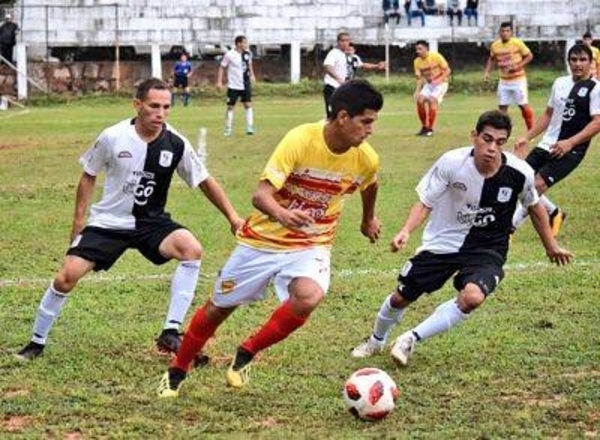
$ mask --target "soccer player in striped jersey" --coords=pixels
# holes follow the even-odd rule
[[[512,22],[502,22],[499,29],[499,38],[493,42],[490,48],[490,55],[487,61],[484,73],[484,80],[488,82],[491,69],[495,63],[499,69],[500,78],[497,89],[499,109],[506,113],[510,104],[515,104],[519,106],[523,118],[528,130],[532,127],[534,118],[533,111],[528,102],[528,87],[525,66],[532,61],[533,55],[523,41],[513,36]]]
[[[592,75],[593,54],[586,44],[576,44],[569,49],[567,57],[571,74],[557,78],[554,82],[545,112],[541,115],[530,130],[516,142],[515,152],[522,157],[527,153],[529,142],[544,132],[541,140],[525,159],[535,171],[535,186],[550,217],[553,234],[557,237],[566,216],[565,212],[557,206],[545,195],[548,190],[575,170],[583,160],[593,137],[600,132],[600,84]],[[527,211],[521,208],[515,213],[514,222],[515,229],[521,225],[527,216]]]
[[[209,173],[197,156],[189,141],[166,122],[171,108],[171,95],[168,84],[152,77],[139,84],[133,104],[137,114],[134,118],[124,120],[104,130],[93,145],[79,158],[83,171],[78,185],[71,235],[71,243],[62,266],[41,299],[34,324],[32,340],[16,356],[21,360],[33,360],[43,353],[49,333],[65,304],[66,299],[81,278],[91,271],[108,270],[128,248],[136,249],[147,259],[158,266],[174,259],[179,261],[171,282],[171,300],[162,331],[156,342],[159,350],[165,352],[177,352],[180,342],[179,328],[192,301],[200,271],[202,247],[190,230],[172,220],[165,207],[172,178],[175,171],[190,187],[200,189],[208,199],[228,220],[232,232],[236,231],[243,223],[219,184]],[[92,206],[86,223],[86,212],[93,196],[97,179],[101,172],[105,174],[102,198]]]
[[[366,81],[352,80],[339,86],[330,99],[332,115],[326,122],[304,124],[290,130],[280,142],[264,169],[252,200],[256,209],[237,233],[238,243],[216,279],[212,298],[197,310],[186,332],[179,352],[162,378],[157,391],[160,397],[175,397],[195,358],[218,328],[237,307],[264,299],[268,285],[272,283],[280,304],[262,327],[241,343],[227,372],[226,379],[230,386],[240,388],[248,384],[251,362],[258,353],[283,340],[303,325],[325,296],[330,284],[330,253],[345,199],[356,191],[360,192],[363,206],[360,230],[371,242],[376,242],[380,233],[380,223],[374,212],[378,185],[377,175],[379,164],[378,154],[366,141],[383,105],[383,96]]]
[[[422,125],[421,130],[416,134],[419,136],[432,136],[434,132],[433,128],[435,124],[439,107],[448,89],[448,81],[451,71],[450,67],[445,59],[441,54],[429,50],[429,43],[423,40],[420,40],[415,43],[415,48],[417,56],[414,61],[414,70],[416,77],[416,88],[414,95],[416,102],[418,116]]]
[[[398,251],[406,246],[412,232],[428,217],[421,244],[414,256],[401,268],[396,289],[384,300],[377,315],[371,336],[351,352],[353,357],[369,357],[381,352],[394,326],[402,319],[408,306],[425,293],[437,292],[451,277],[458,295],[439,305],[431,315],[415,327],[400,335],[392,345],[391,356],[399,365],[406,365],[417,344],[449,329],[467,319],[496,288],[503,278],[513,214],[518,202],[527,208],[549,259],[559,265],[568,264],[573,256],[570,252],[560,247],[551,233],[546,212],[539,200],[534,184],[533,170],[522,160],[511,153],[502,152],[511,132],[511,120],[505,113],[495,110],[481,114],[471,137],[473,145],[448,151],[439,158],[421,180],[416,188],[419,200],[412,208],[404,224],[391,243],[392,251]]]

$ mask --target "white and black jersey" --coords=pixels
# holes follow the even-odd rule
[[[472,147],[465,147],[449,151],[441,156],[421,180],[416,189],[422,203],[432,209],[428,222],[423,233],[423,242],[418,251],[426,250],[438,254],[442,254],[483,249],[496,252],[505,259],[508,248],[508,239],[514,211],[519,200],[525,208],[538,202],[539,197],[534,185],[534,172],[526,162],[509,153],[502,153],[502,165],[494,176],[487,178],[481,175],[475,166]]]
[[[574,82],[571,76],[563,76],[555,80],[547,106],[553,109],[553,114],[545,134],[537,146],[548,151],[560,140],[567,139],[579,132],[591,121],[594,115],[600,114],[600,84],[594,79],[590,79]],[[576,146],[574,150],[585,154],[590,142],[590,139]]]
[[[95,176],[104,171],[106,176],[101,200],[91,207],[88,226],[93,226],[112,229],[135,229],[137,219],[167,215],[164,210],[172,177],[175,171],[191,187],[196,187],[209,177],[209,173],[192,148],[188,140],[177,132],[169,124],[165,124],[160,134],[154,141],[147,143],[140,138],[135,128],[135,120],[128,119],[106,129],[101,133],[94,145],[81,156],[80,161],[86,173]]]
[[[364,65],[361,59],[357,54],[346,55],[347,70],[346,81],[350,81],[350,80],[354,79],[358,71]]]
[[[243,91],[250,88],[251,84],[251,69],[252,55],[250,51],[244,51],[240,52],[234,49],[232,49],[226,53],[221,61],[220,66],[227,69],[227,75],[228,89]]]

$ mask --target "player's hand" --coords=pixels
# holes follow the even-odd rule
[[[550,155],[555,158],[561,158],[567,154],[569,152],[570,152],[573,147],[572,143],[570,141],[566,140],[561,140],[556,143],[550,150]]]
[[[390,244],[392,253],[393,252],[397,252],[399,250],[404,248],[407,244],[410,237],[409,233],[403,229],[402,229],[395,236]]]
[[[490,78],[488,73],[484,73],[484,78],[483,76],[484,82],[489,82],[489,80]]]
[[[387,63],[385,61],[381,61],[377,64],[377,68],[380,70],[385,70],[387,67]]]
[[[297,209],[288,210],[284,209],[278,217],[277,221],[285,227],[289,229],[297,229],[310,228],[313,223],[314,223],[314,219],[310,215],[304,211]]]
[[[377,217],[374,217],[368,221],[363,221],[361,224],[361,233],[370,240],[371,243],[375,243],[379,238],[381,231],[382,225]]]
[[[523,138],[518,138],[513,148],[513,153],[518,157],[522,159],[524,159],[527,153],[529,144],[529,140],[525,137],[521,137]]]
[[[219,83],[218,84],[217,82],[216,87],[219,92],[222,92],[223,90],[223,84]]]
[[[574,257],[572,253],[568,250],[560,247],[558,245],[553,248],[547,251],[547,255],[551,262],[559,266],[563,266],[569,264]]]
[[[241,229],[244,224],[245,220],[238,216],[236,216],[230,220],[230,229],[233,235],[236,235],[237,231]]]

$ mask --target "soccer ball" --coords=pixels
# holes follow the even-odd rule
[[[376,368],[363,368],[353,373],[344,384],[343,395],[346,404],[350,412],[356,417],[364,420],[373,421],[379,420],[385,418],[394,408],[400,393],[393,379],[385,372]]]

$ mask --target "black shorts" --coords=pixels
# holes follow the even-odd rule
[[[244,90],[240,90],[232,89],[228,88],[227,93],[227,106],[234,106],[239,98],[242,103],[248,103],[252,101],[251,98],[252,96],[251,91],[251,87],[248,84]]]
[[[175,88],[187,88],[188,86],[188,77],[186,76],[175,76],[174,79],[174,84],[173,84]]]
[[[580,150],[572,150],[567,154],[560,158],[553,158],[548,151],[536,146],[528,155],[525,160],[544,181],[548,188],[562,180],[571,173],[574,169],[578,167],[586,154]]]
[[[160,265],[170,261],[159,253],[159,249],[161,242],[174,231],[185,227],[173,221],[168,216],[138,221],[135,230],[122,230],[101,228],[92,226],[85,227],[78,238],[76,238],[72,247],[68,249],[67,255],[74,255],[95,263],[94,271],[108,270],[128,248],[135,248],[146,258],[154,264]]]
[[[430,293],[439,289],[454,275],[454,288],[458,291],[462,290],[468,283],[475,283],[486,296],[493,292],[504,276],[503,266],[504,258],[495,252],[489,251],[475,251],[445,254],[435,254],[424,250],[412,257],[403,267],[398,278],[398,292],[406,299],[413,301],[425,293]]]

